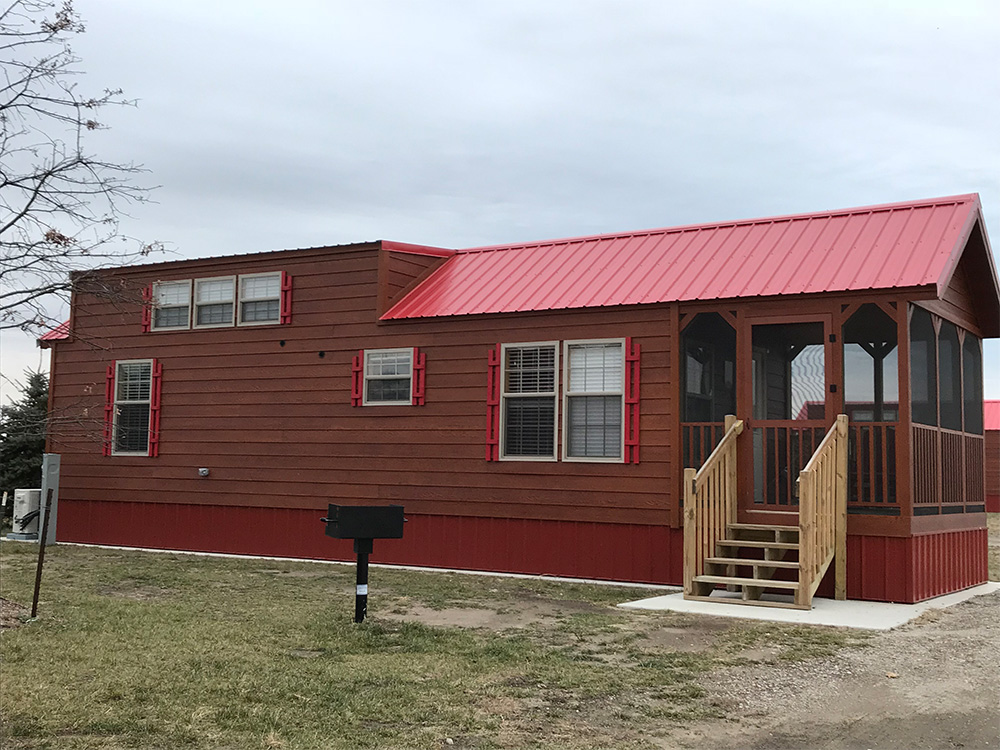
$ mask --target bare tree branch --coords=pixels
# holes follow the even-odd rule
[[[44,312],[52,297],[65,297],[71,288],[71,273],[129,264],[163,248],[158,242],[142,243],[123,235],[119,226],[127,207],[149,201],[149,189],[134,182],[144,171],[139,165],[102,160],[87,149],[87,134],[104,127],[97,117],[105,107],[135,105],[117,89],[107,89],[95,96],[79,92],[73,77],[80,73],[79,60],[70,47],[71,37],[86,31],[70,0],[6,0],[0,8],[0,328],[21,328],[35,333],[53,323]],[[108,293],[122,294],[120,286]]]

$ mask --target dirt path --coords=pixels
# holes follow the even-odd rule
[[[945,610],[935,610],[901,628],[874,636],[864,648],[842,650],[835,657],[792,663],[755,664],[716,670],[701,681],[712,700],[736,720],[728,722],[707,722],[671,733],[662,746],[673,748],[712,748],[716,750],[781,750],[799,748],[822,750],[887,749],[1000,748],[1000,591]]]

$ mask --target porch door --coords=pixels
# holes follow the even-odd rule
[[[831,333],[832,324],[828,315],[809,319],[786,319],[782,322],[750,320],[748,345],[743,350],[749,353],[750,393],[743,399],[745,428],[742,447],[744,476],[753,481],[742,482],[740,516],[744,522],[781,522],[783,513],[789,522],[798,509],[798,474],[810,458],[826,432],[834,407],[830,393]]]

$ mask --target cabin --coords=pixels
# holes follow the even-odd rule
[[[403,504],[408,522],[403,539],[376,543],[377,562],[681,585],[694,597],[737,589],[750,601],[788,594],[805,607],[813,594],[877,601],[914,602],[982,583],[987,578],[982,340],[1000,336],[1000,288],[977,194],[842,210],[488,247],[449,249],[382,241],[130,266],[76,277],[69,322],[39,344],[52,348],[49,452],[61,454],[58,541],[317,559],[353,559],[350,543],[327,538],[320,520],[329,504]]]

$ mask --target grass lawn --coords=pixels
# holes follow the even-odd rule
[[[2,632],[0,650],[0,746],[7,750],[27,748],[644,748],[673,723],[720,716],[698,688],[698,676],[721,665],[760,659],[801,659],[861,642],[865,636],[842,630],[747,623],[615,609],[614,604],[647,595],[641,590],[579,584],[380,569],[371,569],[370,618],[361,626],[353,624],[353,567],[312,563],[216,558],[59,546],[48,548],[38,620]],[[3,541],[0,545],[0,597],[30,606],[37,546]]]

